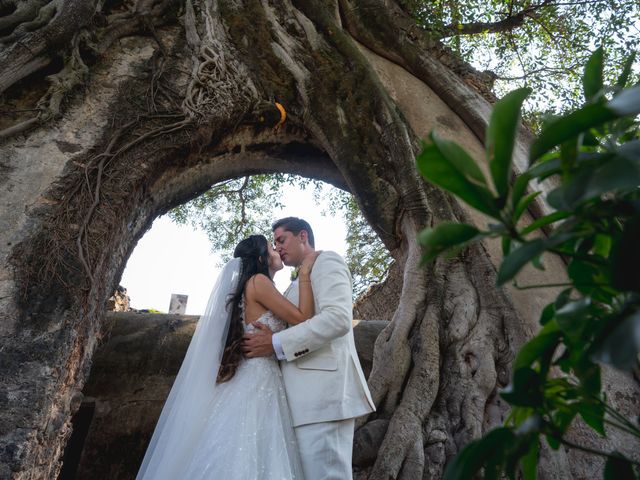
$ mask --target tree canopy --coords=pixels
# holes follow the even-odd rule
[[[545,0],[498,0],[486,1],[476,0],[428,1],[410,0],[405,2],[416,18],[419,25],[430,32],[463,59],[483,70],[488,70],[491,78],[495,80],[495,90],[500,96],[520,86],[532,88],[532,92],[526,105],[530,113],[576,108],[581,102],[581,70],[591,51],[600,46],[606,50],[610,61],[605,67],[604,79],[612,83],[618,77],[624,57],[640,45],[640,5],[632,0],[591,0],[587,1]]]

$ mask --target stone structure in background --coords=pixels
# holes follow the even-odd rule
[[[188,299],[188,295],[172,294],[171,297],[168,313],[171,314],[186,315],[186,310]]]
[[[355,301],[353,309],[353,319],[362,319],[391,320],[398,304],[402,288],[402,272],[398,267],[396,262],[393,262],[386,278],[383,282],[373,285]]]
[[[135,477],[162,407],[181,364],[194,331],[198,317],[172,315],[110,312],[107,316],[105,327],[106,338],[95,354],[91,373],[83,391],[84,397],[73,421],[73,433],[65,453],[62,472],[58,480],[127,480]],[[354,329],[355,341],[363,367],[368,376],[373,354],[373,343],[379,332],[388,323],[383,321],[362,321]]]
[[[131,311],[130,304],[130,298],[127,293],[127,289],[121,285],[118,285],[113,295],[108,299],[107,304],[107,311],[124,312]]]

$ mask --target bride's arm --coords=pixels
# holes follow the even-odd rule
[[[298,280],[299,286],[299,308],[292,303],[278,291],[272,281],[267,276],[260,274],[254,276],[248,284],[247,297],[248,301],[254,301],[261,305],[265,310],[269,310],[277,317],[285,321],[291,325],[296,325],[314,316],[314,301],[310,277],[311,270],[317,254],[313,258],[305,259],[299,270]]]
[[[299,269],[298,274],[299,300],[299,308],[306,317],[305,320],[309,319],[315,315],[314,300],[310,276],[313,263],[317,257],[317,255],[313,257],[312,262],[305,260]],[[301,322],[292,323],[286,320],[289,324],[294,325]]]

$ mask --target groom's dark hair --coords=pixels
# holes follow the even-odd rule
[[[302,219],[295,217],[287,217],[277,220],[272,226],[272,231],[274,231],[278,228],[282,227],[285,231],[289,231],[296,235],[298,235],[303,229],[307,232],[309,244],[315,249],[315,244],[314,235],[311,227],[309,223]]]

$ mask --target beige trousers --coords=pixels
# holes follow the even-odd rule
[[[355,420],[352,418],[344,420],[311,424],[294,427],[300,451],[305,480],[352,480],[352,456],[354,429]]]

